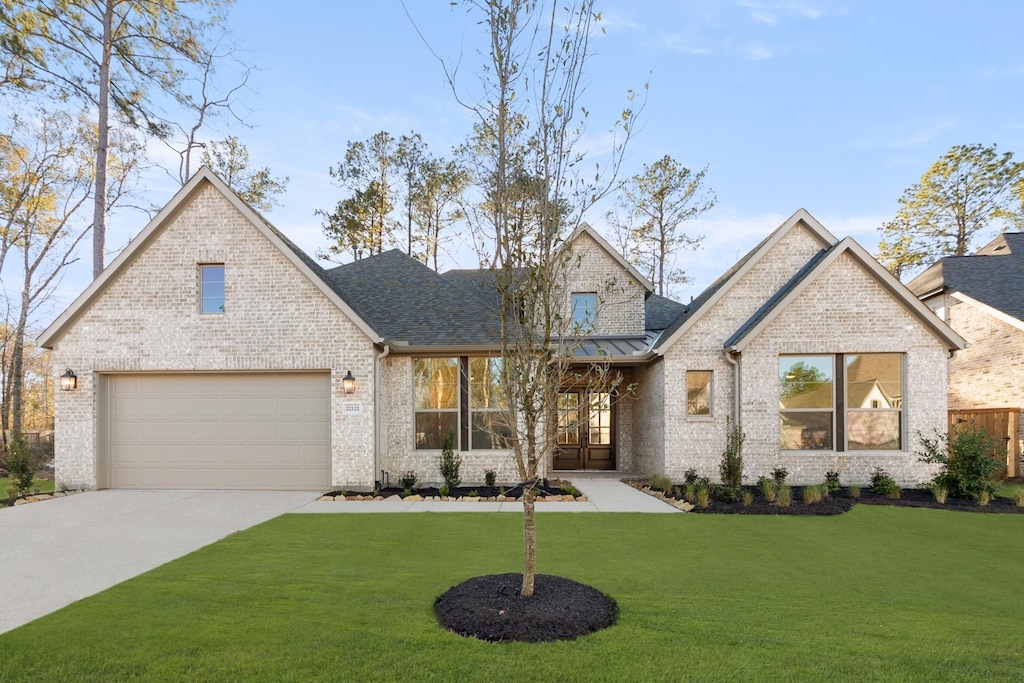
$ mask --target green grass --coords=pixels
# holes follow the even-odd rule
[[[34,479],[34,486],[39,486],[41,493],[49,493],[54,491],[54,483],[52,480]],[[6,499],[7,495],[7,491],[11,484],[11,481],[9,477],[0,477],[0,499]]]
[[[432,615],[433,599],[454,584],[475,575],[520,570],[520,516],[507,514],[289,515],[250,529],[0,637],[0,681],[291,681],[436,680],[440,681],[919,680],[1019,680],[1024,669],[1024,595],[1019,586],[1024,557],[1024,517],[859,505],[845,515],[826,518],[616,514],[541,514],[538,521],[539,569],[592,584],[617,599],[621,612],[617,626],[574,641],[542,644],[488,643],[462,638],[440,629]]]

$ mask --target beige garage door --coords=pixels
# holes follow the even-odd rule
[[[279,374],[193,374],[111,375],[106,379],[107,439],[106,481],[109,488],[317,490],[330,485],[330,381],[327,373]]]

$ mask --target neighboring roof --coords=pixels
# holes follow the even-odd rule
[[[1003,233],[973,255],[965,256],[953,256],[942,258],[911,281],[908,286],[915,295],[924,299],[944,291],[961,293],[1008,316],[1024,321],[1024,233]]]
[[[802,207],[708,287],[686,307],[682,314],[666,329],[657,345],[655,352],[661,355],[684,334],[696,321],[731,289],[756,263],[797,226],[802,226],[826,249],[838,242],[837,238]]]
[[[204,166],[180,189],[168,203],[82,293],[37,339],[38,346],[52,349],[54,343],[64,332],[115,279],[131,264],[203,187],[211,185],[287,258],[304,275],[362,331],[374,342],[380,341],[380,335],[358,315],[330,284],[323,269],[251,207],[240,199],[216,174]]]
[[[966,341],[942,321],[903,285],[877,262],[872,256],[851,238],[847,237],[832,247],[823,255],[814,259],[783,286],[772,298],[729,338],[724,347],[735,352],[741,351],[794,300],[832,264],[843,255],[849,255],[912,315],[916,318],[951,350],[966,348]]]
[[[470,277],[445,277],[399,250],[393,249],[378,255],[368,257],[326,271],[327,278],[361,316],[367,320],[393,344],[412,347],[493,346],[500,344],[500,330],[497,323],[496,308],[488,304],[482,296],[474,293]]]

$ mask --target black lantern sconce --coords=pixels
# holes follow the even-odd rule
[[[71,391],[77,388],[77,376],[69,367],[60,378],[60,389],[63,391]]]
[[[350,369],[345,376],[342,381],[343,386],[343,390],[345,394],[354,394],[356,390],[357,385],[356,380],[353,376]]]

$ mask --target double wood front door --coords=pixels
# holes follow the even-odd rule
[[[567,388],[559,393],[556,443],[553,469],[558,470],[615,470],[613,405],[610,392],[589,391],[584,388]]]

